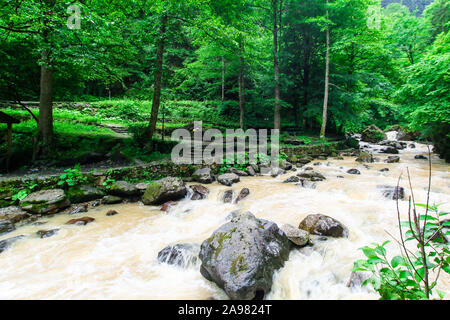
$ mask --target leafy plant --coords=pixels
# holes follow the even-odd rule
[[[103,183],[103,187],[104,185],[106,189],[110,189],[112,185],[116,182],[116,180],[111,178],[107,178]]]
[[[87,178],[83,176],[83,175],[80,169],[80,164],[77,164],[74,168],[70,169],[66,169],[63,174],[59,177],[58,185],[61,186],[66,186],[70,187],[74,186],[79,185],[86,182]]]
[[[25,181],[24,187],[12,196],[12,204],[16,203],[16,201],[18,201],[22,200],[28,196],[31,193],[36,190],[38,186],[39,185],[31,181],[27,181],[26,183]]]
[[[397,202],[397,211],[400,240],[396,240],[401,249],[401,254],[389,260],[385,247],[391,241],[387,241],[380,245],[375,243],[372,247],[366,246],[361,249],[367,259],[357,260],[354,265],[354,271],[368,271],[372,273],[371,277],[365,281],[364,285],[371,284],[376,291],[381,295],[381,299],[391,300],[404,299],[414,300],[431,298],[442,270],[450,274],[450,247],[446,236],[450,236],[450,221],[440,219],[450,213],[439,211],[439,205],[429,205],[429,198],[431,183],[431,178],[429,182],[427,198],[427,204],[416,204],[408,169],[408,177],[411,193],[409,200],[408,221],[401,221]],[[413,252],[406,246],[407,242],[413,242],[418,251]],[[436,289],[436,292],[442,300],[444,293]],[[425,213],[418,213],[417,207],[425,209]],[[431,274],[435,275],[434,281],[431,278]],[[431,177],[431,162],[430,163],[430,176]],[[405,227],[407,232],[402,232]]]

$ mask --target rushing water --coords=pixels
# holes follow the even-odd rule
[[[333,239],[319,243],[315,247],[292,251],[284,267],[275,273],[273,287],[266,299],[378,299],[377,294],[367,288],[351,289],[346,286],[355,260],[363,258],[360,247],[376,242],[381,243],[390,238],[386,231],[397,236],[396,201],[386,200],[377,189],[377,185],[396,185],[398,177],[410,167],[416,202],[425,202],[428,176],[428,160],[414,160],[415,154],[426,154],[427,146],[416,144],[417,148],[400,151],[401,162],[396,164],[376,163],[368,164],[368,168],[356,162],[354,157],[347,157],[343,160],[326,160],[314,168],[326,176],[327,180],[317,183],[317,189],[307,189],[291,184],[282,184],[283,180],[297,173],[291,172],[277,178],[267,177],[242,177],[241,182],[231,187],[237,192],[244,187],[250,188],[251,195],[237,205],[221,203],[221,194],[229,188],[215,183],[207,187],[212,191],[207,200],[197,201],[183,200],[168,213],[159,211],[159,207],[144,206],[139,204],[124,204],[98,207],[78,216],[93,216],[96,221],[85,226],[64,225],[66,221],[75,217],[64,214],[39,220],[47,223],[40,225],[28,225],[1,237],[0,240],[19,235],[26,236],[0,255],[0,299],[228,299],[223,291],[200,275],[198,265],[186,269],[157,263],[157,254],[165,246],[182,242],[200,243],[225,222],[228,214],[235,209],[249,210],[258,217],[274,221],[280,225],[286,223],[297,225],[309,214],[322,213],[336,218],[349,228],[349,239]],[[441,210],[450,210],[448,165],[433,154],[433,173],[431,193],[431,202],[442,203]],[[58,235],[44,239],[37,238],[36,231],[60,228]],[[442,273],[439,288],[450,293],[450,277]],[[387,246],[389,254],[397,254],[399,249],[394,242]],[[361,175],[352,175],[345,173],[350,167],[361,170]],[[405,218],[408,201],[400,201],[400,208]],[[121,214],[109,217],[104,214],[112,208]],[[404,178],[401,183],[409,196],[409,189]],[[376,154],[382,161],[387,155]],[[390,172],[379,172],[383,168],[389,168]]]

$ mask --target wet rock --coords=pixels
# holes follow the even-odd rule
[[[384,168],[378,171],[382,172],[388,172],[389,170],[389,168]]]
[[[304,172],[297,174],[298,177],[304,178],[308,179],[312,181],[322,181],[326,179],[321,173],[313,170],[306,170],[309,168],[306,168]]]
[[[316,158],[319,160],[326,160],[329,158],[325,155],[320,155]]]
[[[151,183],[142,182],[141,183],[137,183],[134,185],[137,190],[138,190],[141,195],[143,194],[150,184]]]
[[[111,185],[111,186],[109,190],[108,191],[109,194],[121,197],[127,197],[136,196],[140,194],[140,192],[136,187],[136,186],[128,182],[124,181],[118,181]]]
[[[106,216],[113,216],[118,214],[120,213],[115,210],[109,210],[106,214]]]
[[[312,165],[316,166],[320,166],[323,164],[321,162],[317,162]]]
[[[301,247],[307,245],[309,241],[309,234],[307,231],[300,229],[288,224],[284,224],[280,229],[285,233],[289,240],[295,244],[296,245]]]
[[[42,239],[50,237],[57,234],[59,230],[60,229],[54,229],[52,230],[41,230],[37,231],[37,235]]]
[[[388,158],[383,162],[388,163],[398,163],[400,161],[400,157],[396,156],[388,156]]]
[[[2,219],[6,219],[10,221],[12,223],[17,223],[29,218],[30,214],[22,210],[18,207],[12,206],[4,208],[0,208],[0,220]]]
[[[190,187],[190,188],[192,192],[191,200],[202,200],[207,198],[210,192],[209,189],[201,185],[194,185]]]
[[[165,203],[161,206],[160,210],[166,212],[170,210],[170,209],[178,204],[178,202],[174,201],[169,201]]]
[[[231,203],[233,198],[234,192],[233,194],[233,190],[226,190],[223,195],[222,199],[224,203]]]
[[[428,160],[428,157],[427,157],[423,155],[417,155],[413,158],[420,160]]]
[[[176,265],[185,268],[196,265],[198,259],[198,255],[200,251],[200,247],[198,244],[190,243],[183,243],[172,246],[168,246],[161,250],[158,254],[158,263],[166,263],[172,265]]]
[[[276,177],[280,175],[282,175],[286,173],[285,170],[282,169],[278,167],[275,167],[271,169],[270,174],[271,176],[275,178]]]
[[[71,215],[80,213],[84,213],[88,211],[88,206],[87,204],[83,204],[81,205],[77,205],[72,207],[70,210],[69,214]]]
[[[344,178],[343,176],[337,176],[337,178],[341,179],[345,179]]]
[[[234,173],[227,173],[218,176],[218,182],[223,185],[227,186],[231,186],[231,185],[240,181],[240,179],[238,175]]]
[[[374,162],[374,158],[372,154],[368,152],[361,152],[361,153],[357,159],[356,160],[357,162],[366,163],[372,163]]]
[[[66,223],[66,224],[71,225],[85,225],[91,222],[95,221],[95,219],[90,217],[81,217],[83,218],[72,219],[67,222]]]
[[[298,177],[296,176],[292,176],[287,179],[282,182],[284,183],[297,183],[301,181],[302,180]]]
[[[288,258],[291,247],[291,243],[283,231],[281,231],[275,223],[257,218],[252,214],[248,212],[237,216],[214,232],[211,237],[202,243],[199,256],[202,263],[200,271],[205,278],[216,283],[220,288],[224,289],[226,293],[231,299],[250,300],[256,298],[262,299],[266,293],[271,290],[273,275],[274,271],[282,267]]]
[[[248,176],[248,173],[246,172],[233,167],[229,168],[228,168],[226,172],[227,173],[235,174],[239,176]]]
[[[184,198],[187,193],[187,189],[185,184],[182,179],[173,177],[168,177],[160,180],[156,181],[149,185],[149,186],[142,197],[142,202],[146,205],[156,205],[161,204],[168,201],[176,201]]]
[[[18,236],[10,238],[3,240],[0,241],[0,253],[1,253],[10,247],[11,247],[12,244],[18,240],[24,238],[24,237],[25,236],[22,235]]]
[[[237,203],[244,199],[245,198],[250,194],[250,190],[247,188],[243,188],[238,195],[235,201],[235,203]]]
[[[299,228],[304,230],[312,234],[322,236],[327,236],[339,238],[340,237],[348,237],[348,232],[345,226],[335,219],[325,215],[319,214],[312,214],[314,215],[309,215],[300,223]]]
[[[297,185],[304,188],[312,189],[316,189],[317,185],[313,181],[305,179],[300,179],[300,182],[295,185]]]
[[[391,186],[383,185],[379,185],[378,184],[377,189],[379,189],[385,198],[392,200],[399,200],[404,199],[404,189],[403,187]]]
[[[52,189],[50,190],[44,190],[32,193],[22,200],[20,202],[20,207],[24,210],[30,213],[35,214],[54,214],[68,207],[70,203],[62,189]]]
[[[314,159],[312,157],[308,156],[300,158],[299,158],[297,162],[298,163],[305,165],[313,161]]]
[[[101,201],[102,204],[107,204],[109,205],[114,204],[118,204],[122,202],[123,200],[123,198],[116,196],[110,195],[106,195],[108,196],[103,197]]]
[[[100,205],[100,201],[93,201],[91,204],[92,207],[98,207]]]
[[[414,144],[410,144],[409,147],[410,148],[414,149],[415,147],[416,149],[416,145]]]
[[[215,180],[210,168],[206,167],[200,169],[198,169],[194,172],[193,176],[193,180],[199,183],[205,184],[209,184],[213,182]]]
[[[284,170],[287,171],[287,170],[291,170],[293,166],[291,163],[284,159],[281,159],[279,162],[279,167]]]
[[[385,133],[375,125],[370,125],[372,126],[367,127],[362,131],[361,136],[361,141],[373,143],[376,143],[381,141],[386,140],[387,137]]]
[[[353,169],[348,170],[347,173],[350,174],[359,175],[362,173],[358,170],[353,168]]]
[[[102,198],[106,194],[104,192],[92,186],[88,185],[80,185],[82,186],[78,186],[70,187],[67,193],[68,198],[70,202],[75,204],[92,201],[95,200]]]
[[[354,288],[358,288],[362,287],[364,282],[369,279],[372,275],[372,272],[368,271],[353,271],[350,276],[350,278],[347,284],[347,287]]]
[[[9,220],[4,217],[2,219],[0,216],[0,235],[2,235],[11,232],[15,230],[15,227],[13,223]]]
[[[256,174],[256,173],[252,166],[248,166],[246,169],[247,174],[250,176],[255,176]]]
[[[391,154],[398,154],[399,152],[396,148],[392,147],[389,146],[389,147],[384,148],[380,150],[380,153]]]

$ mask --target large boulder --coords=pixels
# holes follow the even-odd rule
[[[304,230],[314,235],[336,237],[336,238],[343,237],[348,237],[348,232],[346,227],[338,221],[331,217],[325,215],[319,214],[313,214],[308,216],[300,222],[299,228]]]
[[[210,192],[209,189],[204,186],[200,185],[192,185],[194,186],[190,186],[191,200],[202,200],[207,198]]]
[[[213,281],[226,292],[231,299],[250,300],[256,298],[262,298],[271,288],[274,271],[282,267],[288,258],[291,244],[284,232],[273,222],[256,218],[252,213],[248,212],[236,216],[213,233],[211,237],[202,243],[199,257],[202,262],[200,273],[207,279]]]
[[[184,268],[195,265],[198,260],[198,255],[200,251],[200,247],[198,244],[190,243],[183,243],[172,246],[168,246],[161,250],[158,254],[158,263],[166,263],[172,265],[176,265]]]
[[[67,195],[71,203],[75,203],[75,204],[79,203],[93,201],[101,198],[106,195],[105,194],[104,192],[92,186],[88,185],[82,185],[80,186],[75,186],[68,189]]]
[[[148,186],[142,198],[142,202],[146,205],[159,205],[164,203],[168,201],[176,201],[182,199],[187,193],[187,188],[185,184],[182,179],[173,177],[167,177],[154,182]]]
[[[111,185],[111,186],[108,191],[111,195],[113,195],[121,197],[129,197],[136,196],[140,194],[140,192],[136,187],[136,186],[128,182],[124,181],[118,181]]]
[[[218,176],[218,182],[226,186],[231,186],[231,185],[240,181],[240,179],[238,175],[234,173],[227,173]]]
[[[361,136],[361,140],[365,142],[376,143],[387,139],[387,137],[385,133],[375,125],[370,125],[372,126],[367,127],[362,131]]]
[[[70,202],[62,189],[53,189],[49,190],[44,190],[32,193],[20,201],[20,207],[24,210],[30,213],[35,214],[52,214],[56,213],[69,206],[70,206]]]
[[[213,182],[214,182],[214,176],[213,176],[210,168],[206,167],[205,168],[197,169],[192,176],[193,180],[193,181],[198,182],[204,184],[209,184]]]

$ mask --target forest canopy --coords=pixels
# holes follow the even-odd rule
[[[68,12],[68,2],[53,0],[26,0],[22,1],[3,1],[0,7],[0,101],[40,101],[38,140],[49,147],[53,142],[52,101],[97,101],[115,99],[152,102],[148,108],[149,138],[153,135],[162,107],[169,115],[174,101],[208,102],[217,117],[243,127],[296,128],[306,131],[327,132],[340,135],[351,131],[356,133],[372,123],[383,129],[399,124],[411,130],[420,130],[424,138],[433,138],[440,150],[448,150],[450,117],[449,70],[449,2],[445,0],[412,0],[408,1],[374,0],[202,0],[164,1],[120,0],[72,1],[80,12],[80,29],[69,29],[66,23],[74,12]]]

